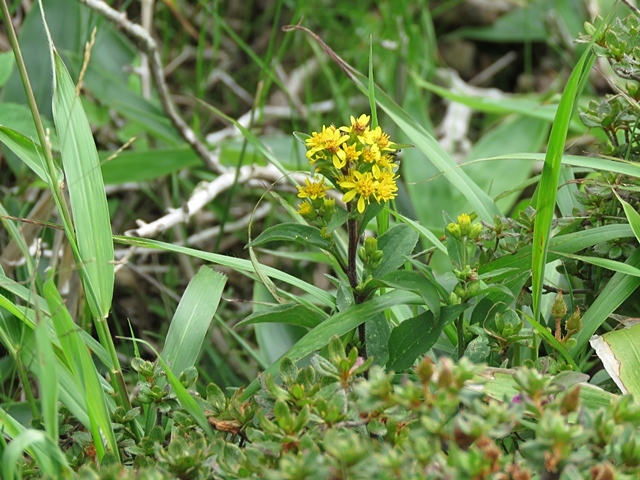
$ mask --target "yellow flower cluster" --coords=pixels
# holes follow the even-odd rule
[[[336,127],[332,125],[328,127],[324,126],[321,132],[314,132],[306,141],[307,152],[306,156],[316,172],[325,176],[343,195],[343,201],[347,204],[356,203],[358,212],[363,213],[366,207],[372,199],[379,203],[388,201],[396,197],[398,188],[396,182],[398,176],[393,172],[397,167],[394,161],[397,147],[379,126],[373,129],[369,127],[370,117],[363,114],[357,119],[351,116],[349,126]],[[307,199],[300,206],[298,212],[303,215],[309,215],[311,204],[305,206],[309,199],[323,198],[328,187],[324,185],[324,180],[314,179],[313,183],[305,180],[305,186],[298,187],[300,198]]]

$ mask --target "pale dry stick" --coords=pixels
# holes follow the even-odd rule
[[[209,183],[203,183],[196,187],[189,200],[180,208],[172,209],[164,216],[150,223],[144,223],[138,219],[139,228],[126,231],[125,235],[143,237],[147,238],[155,236],[176,225],[187,221],[214,199],[234,185],[234,179],[237,171],[227,171]],[[283,179],[283,175],[276,167],[269,165],[264,167],[253,165],[248,165],[240,168],[236,184],[243,184],[250,180],[260,179],[271,182],[275,182]]]
[[[153,38],[143,27],[130,21],[125,12],[119,12],[111,7],[101,0],[77,0],[81,3],[86,5],[114,24],[137,46],[140,51],[148,56],[151,75],[156,85],[161,102],[165,113],[185,140],[198,154],[210,170],[221,175],[228,170],[217,161],[217,156],[211,153],[204,143],[200,141],[195,133],[180,116],[171,99],[168,87],[165,80],[163,67],[157,42]]]
[[[269,203],[264,203],[258,207],[252,215],[250,214],[244,216],[236,221],[227,223],[224,228],[225,233],[246,229],[252,220],[254,221],[259,220],[267,216],[272,211],[272,205]],[[204,243],[205,242],[209,242],[220,234],[221,230],[220,226],[217,225],[198,232],[188,237],[185,242],[176,242],[177,245],[184,245],[191,246]]]
[[[140,69],[139,69],[141,81],[142,96],[146,99],[151,98],[151,87],[150,68],[148,55],[144,53],[142,55]],[[141,26],[151,35],[153,15],[154,5],[154,0],[141,0]]]

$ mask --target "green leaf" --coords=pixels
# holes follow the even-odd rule
[[[320,324],[326,317],[321,316],[318,312],[309,309],[303,305],[295,304],[283,304],[270,307],[265,310],[260,310],[253,313],[237,324],[239,326],[250,324],[265,323],[281,323],[299,326],[309,328],[313,328]]]
[[[56,369],[49,367],[55,364],[55,356],[52,344],[48,334],[48,327],[49,317],[43,316],[37,325],[35,333],[37,346],[36,353],[38,361],[35,369],[37,374],[41,395],[41,405],[43,421],[47,434],[52,441],[57,443],[59,439],[58,420],[58,399],[59,385],[56,373]]]
[[[541,300],[552,221],[556,205],[556,200],[562,160],[569,125],[576,106],[577,100],[585,84],[595,57],[591,49],[593,39],[588,48],[583,54],[573,70],[561,98],[553,123],[540,182],[536,191],[536,213],[534,224],[533,246],[531,263],[532,273],[532,305],[534,318],[539,321],[541,314]],[[598,33],[593,36],[594,40],[607,22],[603,22],[598,28]],[[612,9],[608,18],[613,14]]]
[[[640,366],[640,325],[635,325],[631,327],[608,332],[601,336],[595,336],[591,338],[590,342],[607,371],[616,384],[624,394],[631,393],[635,399],[640,399]]]
[[[405,320],[397,327],[392,330],[389,340],[389,359],[386,369],[401,372],[409,368],[419,356],[427,352],[437,341],[445,326],[466,310],[470,305],[464,304],[443,306],[440,318],[435,317],[432,312],[428,311],[410,319]]]
[[[121,244],[185,254],[195,258],[199,258],[212,263],[225,266],[244,273],[255,274],[255,269],[251,262],[248,260],[212,253],[159,241],[155,240],[134,237],[114,236],[114,240]],[[335,299],[331,294],[317,287],[275,268],[262,265],[261,268],[265,274],[272,278],[280,280],[289,284],[311,295],[318,300],[324,305],[331,307],[335,306]]]
[[[208,330],[219,303],[226,280],[226,276],[207,266],[203,266],[189,283],[181,299],[170,325],[162,354],[164,359],[171,367],[172,372],[177,376],[186,369],[195,365]]]
[[[391,307],[402,304],[420,304],[423,300],[418,296],[412,293],[397,290],[375,298],[358,305],[354,305],[345,310],[334,315],[309,332],[278,360],[271,365],[263,374],[264,377],[269,374],[277,375],[280,362],[284,356],[289,357],[294,362],[326,346],[334,335],[341,336],[351,331],[375,315]],[[260,382],[257,378],[244,391],[242,398],[247,399],[260,388]]]
[[[553,237],[549,242],[548,248],[549,254],[546,260],[550,262],[559,258],[560,254],[576,252],[605,241],[620,239],[634,236],[633,232],[629,225],[623,224],[618,224],[614,225],[607,225],[564,235]],[[511,255],[506,255],[480,267],[478,273],[483,274],[507,268],[515,268],[522,272],[529,268],[531,260],[532,250],[531,245],[518,250],[517,252]]]
[[[567,254],[562,254],[561,256],[574,259],[610,270],[632,276],[640,277],[640,269],[625,263],[605,258],[598,257]]]
[[[408,260],[404,257],[411,255],[418,241],[419,237],[418,233],[407,224],[397,224],[389,229],[385,234],[381,235],[378,239],[378,249],[383,251],[383,257],[381,263],[373,272],[373,277],[380,277],[399,268]]]
[[[114,279],[114,252],[108,207],[96,148],[90,126],[80,100],[76,95],[75,86],[60,56],[54,51],[55,80],[54,84],[53,107],[54,121],[59,138],[62,161],[68,188],[81,265],[83,285],[87,294],[87,299],[93,314],[100,319],[106,318],[110,310],[113,293]]]
[[[7,127],[0,126],[0,142],[4,143],[15,154],[42,180],[47,183],[49,182],[47,174],[43,164],[44,160],[44,155],[40,146],[30,139],[18,132]]]
[[[0,55],[0,87],[4,85],[7,81],[12,73],[15,62],[13,52],[2,52]]]
[[[367,349],[367,355],[372,358],[375,365],[383,366],[387,363],[389,356],[389,348],[388,346],[391,329],[388,320],[383,312],[374,316],[367,321],[365,325],[365,338]]]
[[[627,202],[622,199],[614,189],[613,191],[622,205],[626,216],[637,240],[640,241],[640,214]]]
[[[279,241],[291,241],[310,246],[314,246],[326,250],[330,250],[333,244],[332,241],[322,236],[320,229],[316,227],[308,225],[303,225],[295,223],[285,223],[272,226],[266,229],[252,241],[246,247],[256,247],[270,242]]]
[[[66,360],[66,366],[82,396],[89,419],[91,433],[100,459],[104,454],[103,438],[105,438],[113,454],[119,457],[119,452],[107,404],[107,399],[94,362],[88,350],[80,338],[77,327],[74,323],[52,279],[45,281],[44,290],[45,296],[49,309],[53,313],[51,317]]]
[[[418,293],[422,298],[425,304],[437,319],[440,314],[440,298],[438,294],[438,290],[431,280],[420,274],[414,271],[396,270],[389,273],[380,278],[374,279],[367,284],[367,288],[371,287],[378,288],[386,287],[397,288]]]

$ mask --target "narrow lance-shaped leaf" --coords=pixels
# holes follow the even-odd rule
[[[195,365],[204,340],[218,306],[227,277],[207,266],[203,266],[191,280],[182,297],[169,327],[162,356],[170,366],[173,373],[178,376],[187,368]]]
[[[80,266],[84,273],[82,278],[90,308],[97,318],[105,318],[110,310],[113,291],[114,277],[114,256],[109,214],[99,160],[89,123],[71,78],[60,56],[54,50],[54,75],[53,116],[59,139],[62,159],[72,211],[77,242]]]

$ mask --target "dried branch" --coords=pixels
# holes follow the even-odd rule
[[[155,84],[165,113],[185,140],[198,154],[210,170],[219,174],[225,173],[226,169],[217,161],[217,157],[208,150],[204,143],[200,141],[195,133],[182,118],[173,104],[164,76],[164,71],[157,43],[149,33],[141,26],[130,21],[127,17],[125,12],[118,12],[101,0],[78,0],[110,21],[124,33],[138,48],[141,52],[147,55],[151,74]]]

